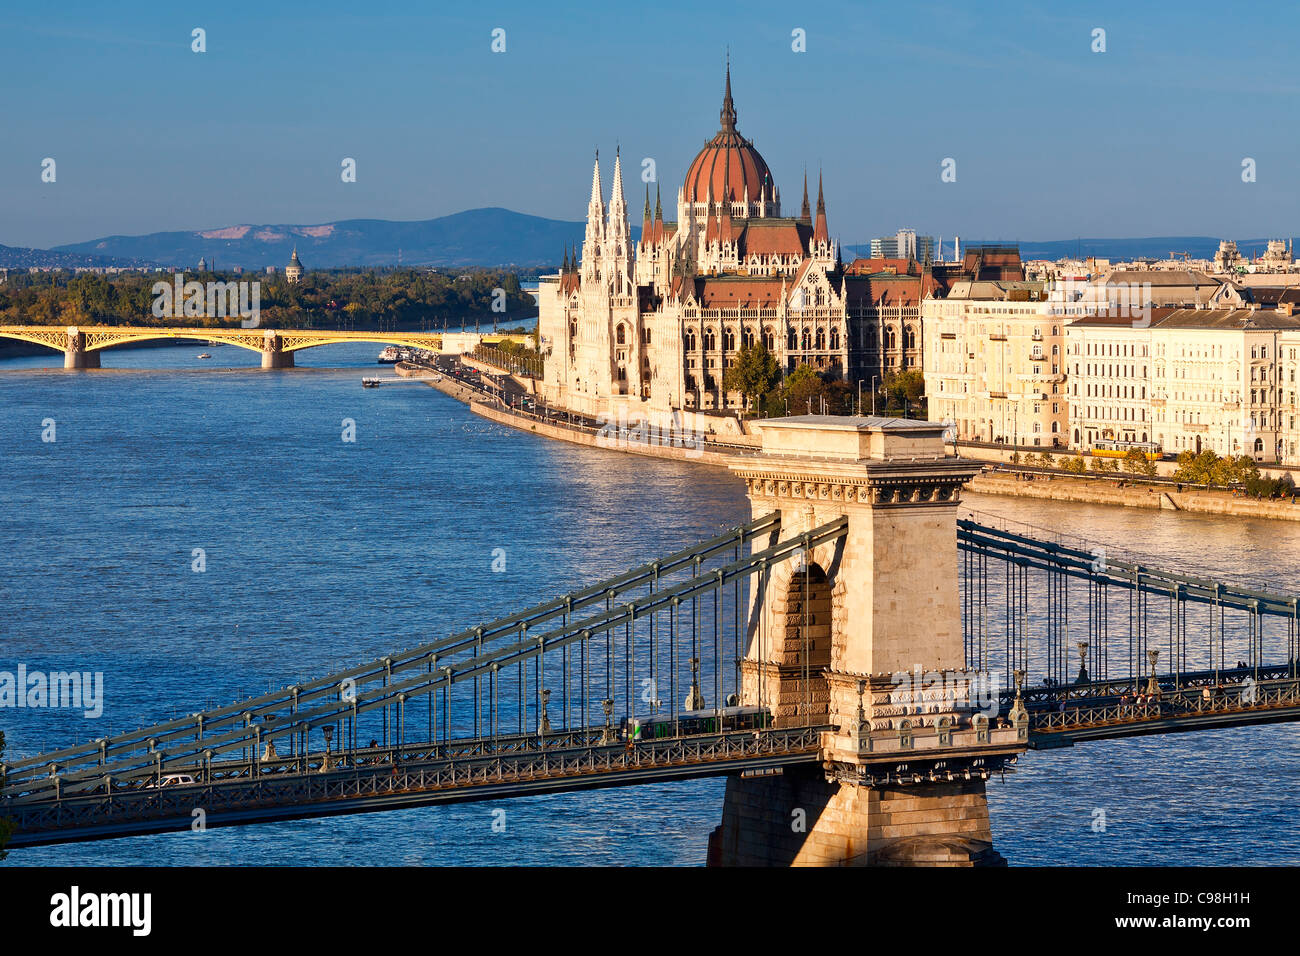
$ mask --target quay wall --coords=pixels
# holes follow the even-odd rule
[[[1116,483],[1066,477],[1036,478],[1026,481],[1007,474],[984,472],[973,479],[968,486],[969,490],[977,493],[1073,502],[1183,511],[1209,514],[1300,521],[1300,503],[1292,504],[1290,499],[1260,501],[1243,497],[1235,497],[1229,492],[1194,490],[1179,491],[1161,486],[1130,484],[1120,487]]]
[[[1060,476],[1039,476],[1031,480],[1019,480],[1012,474],[985,471],[969,482],[968,490],[983,494],[1151,509],[1178,510],[1197,513],[1281,520],[1300,521],[1300,503],[1292,504],[1290,499],[1265,501],[1233,496],[1230,492],[1195,490],[1176,491],[1173,487],[1126,483]],[[395,370],[398,375],[421,378],[429,385],[467,405],[476,414],[508,427],[575,444],[652,457],[701,462],[709,465],[725,467],[746,457],[736,450],[684,447],[618,440],[617,432],[602,436],[590,431],[531,419],[489,406],[482,401],[483,395],[445,375],[433,382],[426,370],[398,365]],[[972,457],[970,449],[962,448],[963,457]]]
[[[736,460],[738,456],[724,451],[686,447],[668,444],[620,440],[616,431],[603,435],[581,429],[534,420],[489,406],[475,397],[469,404],[472,412],[499,424],[551,438],[585,446],[667,459],[693,461],[716,466],[726,466]],[[444,383],[430,383],[437,387]]]

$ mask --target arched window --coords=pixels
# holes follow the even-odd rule
[[[704,347],[705,351],[712,351],[716,349],[717,343],[716,332],[711,329],[704,331]]]
[[[833,351],[840,351],[840,334],[838,329],[832,329],[830,333],[830,349]]]
[[[724,330],[723,336],[724,350],[729,351],[735,351],[736,347],[736,338],[734,330],[729,328]]]
[[[904,337],[905,349],[912,350],[916,347],[914,327],[908,325],[905,330]]]
[[[815,334],[815,348],[818,352],[824,350],[826,346],[825,331],[824,329],[818,328]]]
[[[790,351],[794,351],[798,349],[798,339],[796,330],[792,329],[788,330],[787,343],[787,349]]]
[[[765,348],[769,351],[774,351],[774,334],[771,327],[764,327],[762,334],[762,342]]]
[[[810,348],[810,334],[808,329],[804,328],[801,332],[800,337],[800,343],[802,351],[808,351]]]
[[[889,350],[895,350],[897,346],[896,332],[893,326],[886,328],[886,348]]]
[[[616,333],[616,340],[617,344],[622,345],[626,344],[626,326],[621,323],[617,326]]]
[[[695,351],[697,347],[697,339],[694,331],[687,331],[685,337],[685,351]]]

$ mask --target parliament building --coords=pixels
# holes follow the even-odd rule
[[[806,174],[798,216],[782,215],[782,193],[762,155],[739,132],[728,67],[718,130],[691,162],[676,198],[676,219],[665,219],[658,185],[652,202],[647,186],[639,239],[632,239],[619,155],[614,156],[611,196],[606,204],[597,155],[582,248],[565,254],[560,272],[540,280],[540,344],[545,360],[544,393],[549,403],[591,415],[620,416],[633,421],[679,410],[733,415],[744,406],[742,395],[723,389],[724,372],[744,345],[762,342],[787,374],[801,364],[869,387],[891,370],[920,369],[922,360],[921,299],[942,293],[949,279],[970,271],[894,259],[860,259],[845,267],[829,230],[820,174],[815,208],[810,205]]]

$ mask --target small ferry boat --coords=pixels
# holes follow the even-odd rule
[[[400,360],[401,354],[397,348],[393,346],[388,346],[379,355],[377,361],[381,364],[394,364]]]
[[[361,380],[364,388],[372,388],[379,387],[381,383],[380,378],[366,377]]]
[[[197,357],[199,359],[210,359],[211,355],[205,351],[204,353],[200,353]]]

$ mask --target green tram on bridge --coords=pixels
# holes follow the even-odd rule
[[[730,706],[721,708],[685,711],[673,716],[669,715],[644,718],[639,717],[623,718],[620,737],[629,742],[675,737],[721,733],[740,730],[755,730],[770,727],[772,723],[771,715],[766,708],[754,706]]]

